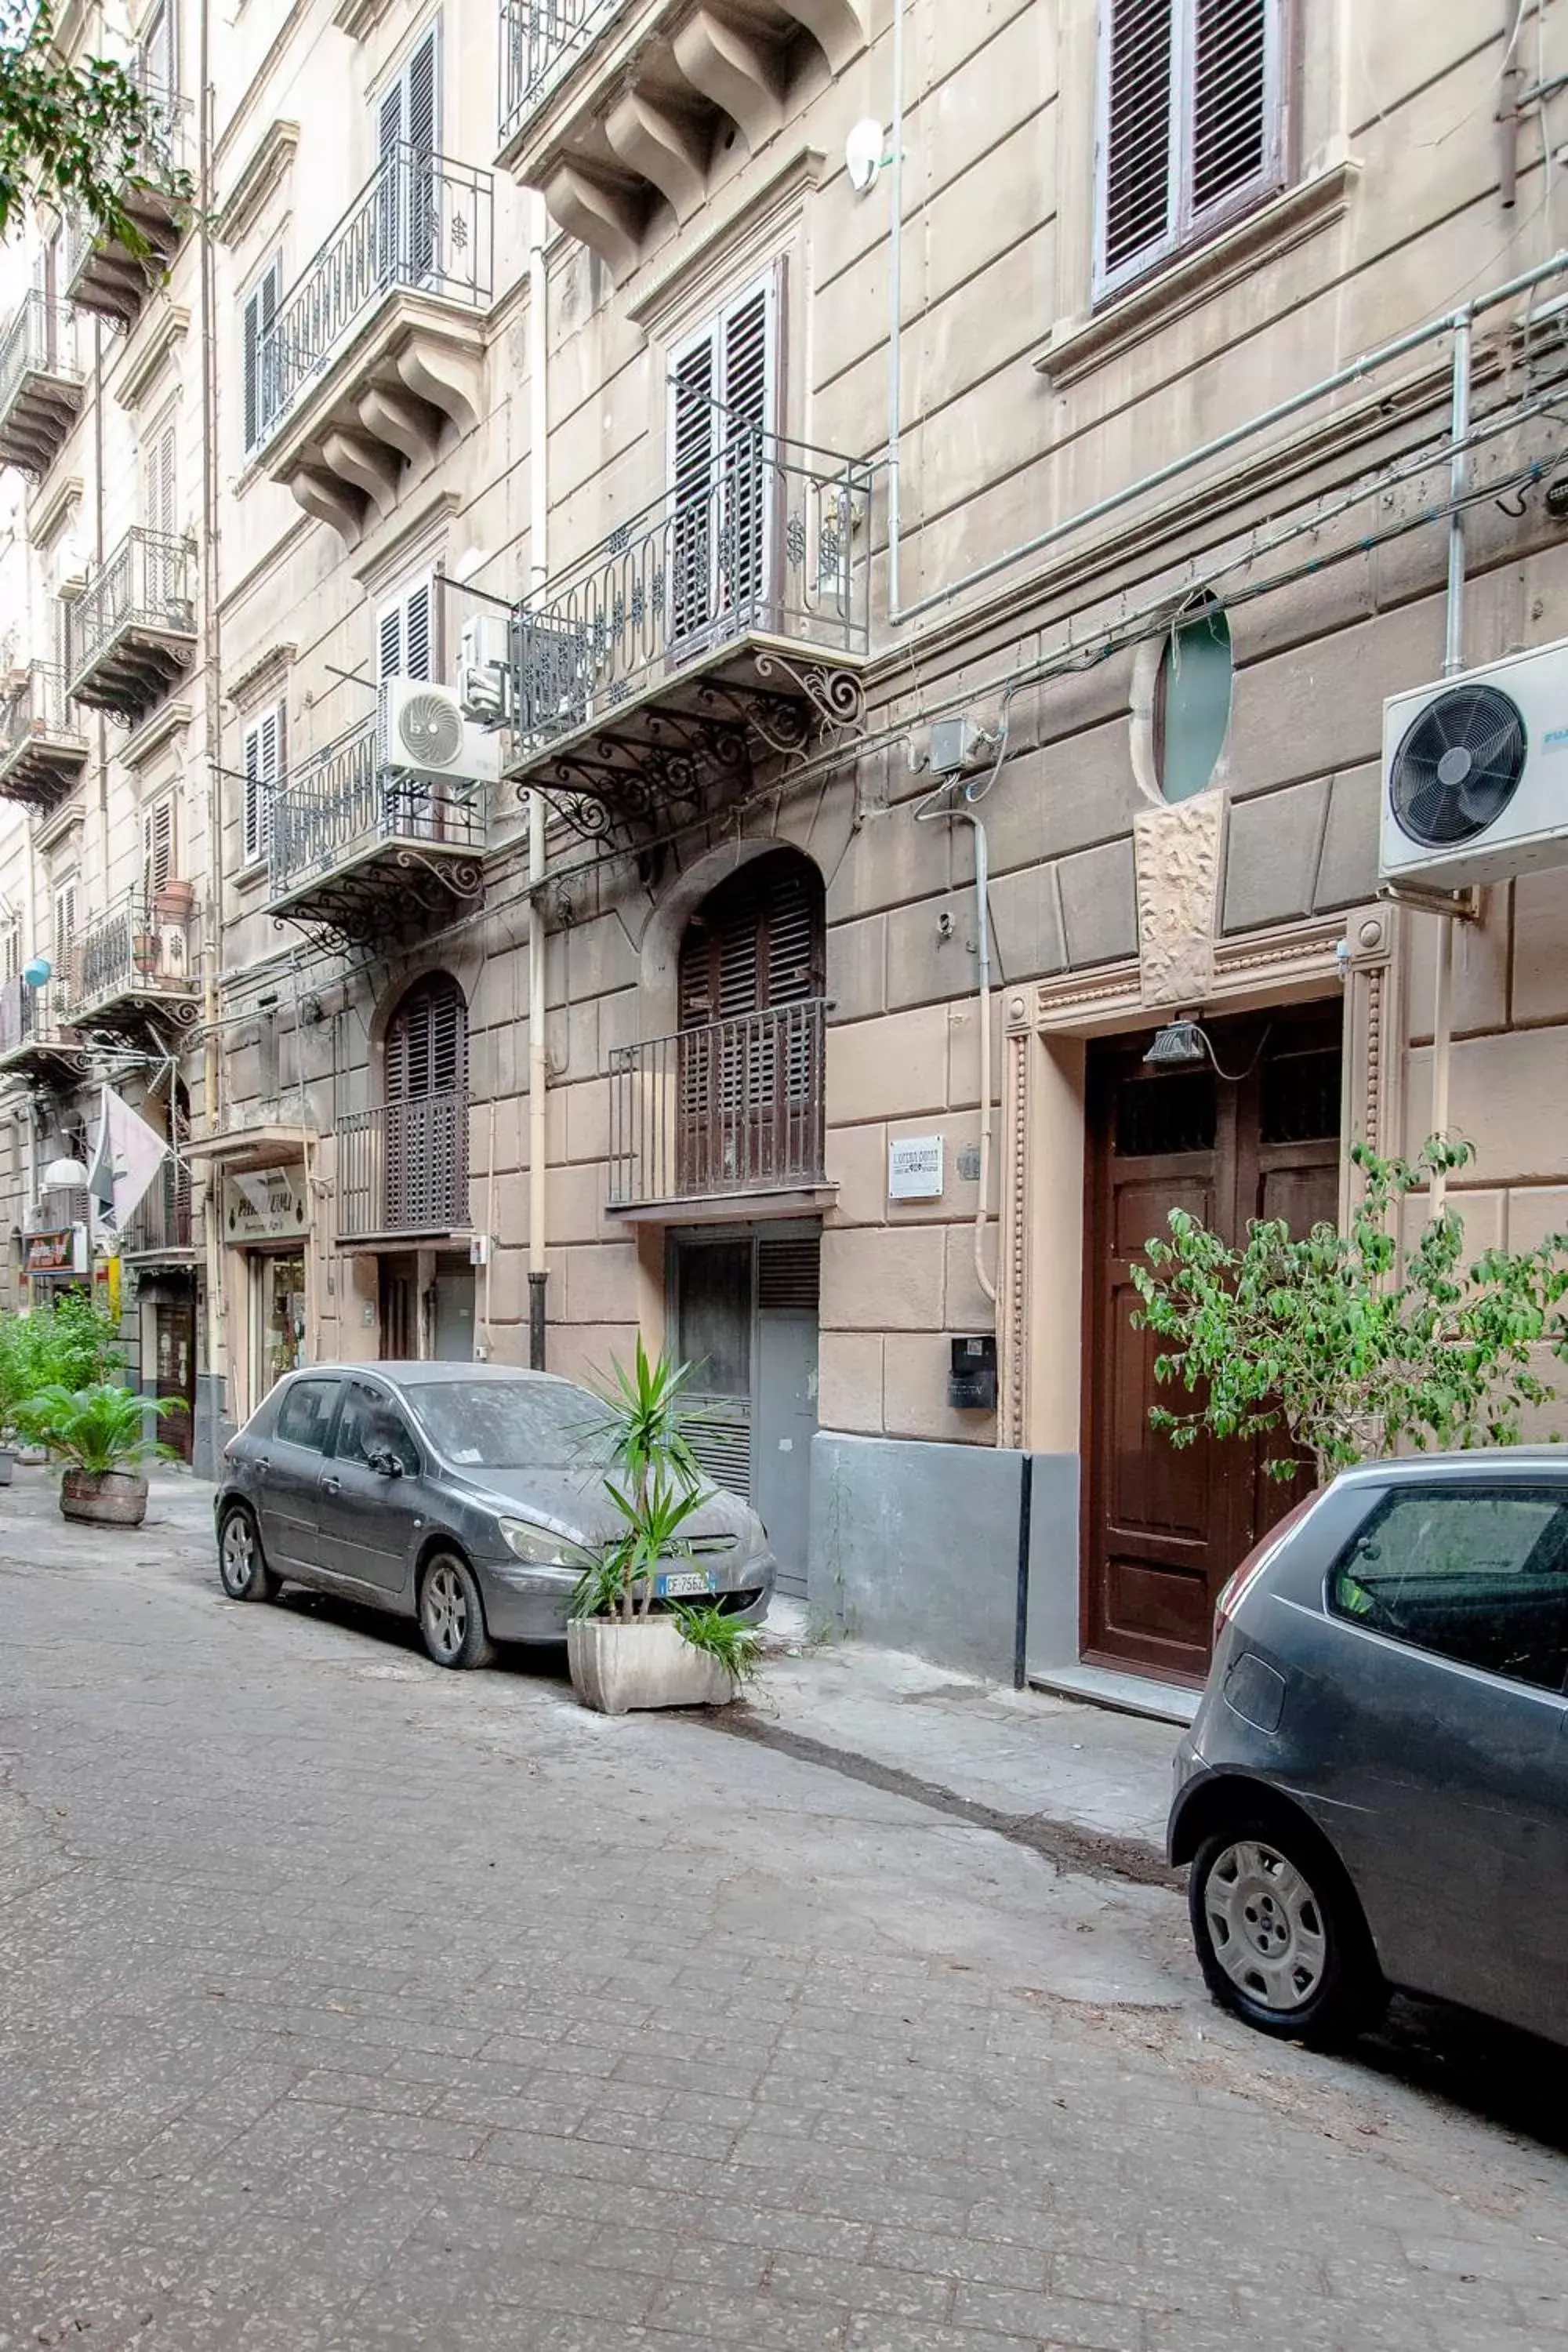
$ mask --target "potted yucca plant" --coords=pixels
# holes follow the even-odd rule
[[[632,1370],[614,1365],[611,1384],[598,1392],[605,1413],[592,1440],[605,1457],[605,1487],[621,1522],[579,1580],[568,1630],[568,1655],[574,1687],[584,1703],[607,1714],[652,1707],[726,1704],[757,1670],[760,1637],[718,1606],[681,1598],[681,1588],[699,1585],[684,1528],[710,1491],[683,1430],[689,1411],[681,1403],[690,1370],[663,1352],[650,1360],[639,1338]]]
[[[184,1408],[176,1401],[152,1399],[113,1382],[100,1381],[75,1391],[58,1383],[43,1388],[17,1407],[17,1423],[23,1433],[64,1465],[58,1507],[65,1518],[96,1524],[137,1527],[143,1522],[148,1504],[148,1484],[141,1465],[150,1458],[171,1455],[173,1450],[147,1435],[145,1417]]]

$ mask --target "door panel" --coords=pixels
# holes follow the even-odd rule
[[[1150,1237],[1165,1233],[1170,1211],[1179,1207],[1234,1242],[1254,1217],[1280,1216],[1298,1233],[1335,1213],[1338,1195],[1340,1008],[1309,1007],[1206,1024],[1213,1060],[1163,1074],[1142,1064],[1147,1034],[1092,1049],[1089,1065],[1083,1633],[1088,1656],[1194,1682],[1207,1669],[1215,1598],[1238,1559],[1305,1488],[1263,1475],[1264,1449],[1200,1437],[1179,1451],[1147,1419],[1155,1402],[1181,1413],[1197,1401],[1152,1375],[1161,1343],[1130,1321],[1139,1303],[1131,1273]]]
[[[405,1591],[421,1507],[420,1455],[407,1427],[385,1393],[366,1381],[351,1381],[338,1420],[333,1454],[320,1465],[318,1554],[326,1570],[371,1588],[379,1596],[393,1598]],[[395,1478],[369,1467],[369,1454],[383,1449],[395,1453],[405,1474]]]
[[[282,1402],[271,1440],[261,1441],[258,1493],[264,1549],[274,1568],[312,1579],[320,1565],[320,1477],[342,1383],[332,1377],[295,1381]]]
[[[194,1444],[195,1319],[194,1304],[158,1304],[154,1309],[156,1365],[154,1390],[159,1399],[172,1401],[180,1409],[172,1411],[160,1423],[160,1436],[186,1464],[192,1460]]]

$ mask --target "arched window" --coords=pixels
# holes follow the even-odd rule
[[[810,862],[795,850],[780,849],[758,858],[712,892],[687,927],[678,967],[680,1045],[680,1190],[693,1193],[789,1186],[817,1178],[821,1157],[825,918],[823,880]]]
[[[399,1003],[386,1032],[384,1058],[387,1227],[394,1232],[447,1232],[468,1223],[468,1044],[466,999],[457,982],[447,973],[433,973],[415,983]]]
[[[1193,796],[1209,784],[1225,742],[1230,717],[1233,667],[1230,634],[1223,608],[1211,598],[1189,606],[1172,622],[1161,656],[1155,685],[1153,717],[1154,767],[1163,799],[1173,803]]]

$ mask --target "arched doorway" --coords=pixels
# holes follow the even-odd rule
[[[693,1365],[699,1411],[689,1432],[693,1451],[717,1482],[749,1497],[763,1517],[777,1558],[781,1590],[804,1596],[809,1517],[810,1437],[816,1433],[820,1234],[816,1220],[778,1215],[783,1197],[821,1181],[824,1089],[825,893],[820,873],[800,853],[784,847],[758,858],[715,887],[686,925],[678,957],[677,1192],[693,1202],[725,1203],[722,1221],[671,1231],[668,1275],[678,1354]],[[754,1195],[759,1213],[733,1213]],[[760,1213],[771,1193],[774,1214]]]

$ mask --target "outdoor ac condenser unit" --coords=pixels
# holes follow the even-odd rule
[[[1394,698],[1385,702],[1380,879],[1452,890],[1538,867],[1568,863],[1568,641],[1559,641]]]
[[[489,729],[504,723],[510,716],[511,696],[510,615],[497,611],[472,616],[462,625],[458,667],[460,700],[468,718]]]
[[[384,679],[380,689],[380,762],[384,771],[428,781],[447,780],[459,786],[477,786],[500,781],[501,749],[499,738],[467,719],[458,694],[449,688],[403,677]]]

